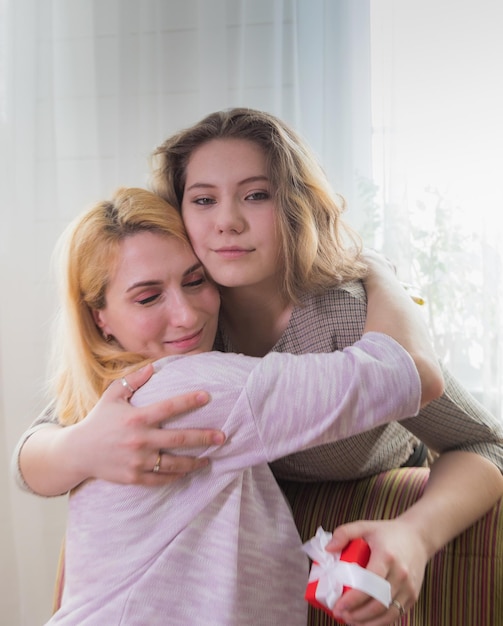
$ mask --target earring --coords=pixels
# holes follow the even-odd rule
[[[104,340],[108,343],[112,340],[112,336],[108,334],[104,331],[102,333]]]

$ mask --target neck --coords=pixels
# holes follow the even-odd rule
[[[279,294],[277,289],[269,292],[263,289],[235,288],[222,288],[222,301],[221,316],[226,330],[233,344],[239,352],[251,356],[263,356],[269,352],[281,337],[287,326],[294,306]]]

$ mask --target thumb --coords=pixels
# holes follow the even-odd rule
[[[326,550],[332,552],[339,552],[345,548],[350,541],[359,538],[364,538],[365,533],[368,528],[368,524],[363,521],[358,521],[356,522],[348,523],[337,527],[333,533],[332,538],[326,546]]]

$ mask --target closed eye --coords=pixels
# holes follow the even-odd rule
[[[185,282],[183,286],[186,287],[197,287],[205,283],[206,281],[206,277],[200,277],[194,279],[190,281]]]
[[[138,304],[143,305],[147,305],[152,303],[156,301],[160,296],[160,294],[154,294],[156,295],[149,296],[145,298],[138,300],[137,299]]]

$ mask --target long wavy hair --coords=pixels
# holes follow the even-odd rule
[[[125,238],[140,232],[149,231],[175,238],[189,245],[179,211],[150,191],[134,188],[120,188],[109,201],[100,202],[71,222],[58,241],[53,258],[58,276],[60,304],[54,327],[53,349],[50,364],[50,394],[56,398],[55,410],[60,421],[66,424],[75,423],[87,415],[111,381],[149,361],[141,355],[124,351],[113,338],[104,336],[94,321],[93,310],[102,310],[106,304],[106,290],[118,261],[120,244]]]
[[[300,137],[282,121],[268,113],[246,108],[236,108],[212,113],[194,125],[171,136],[155,150],[152,156],[153,169],[152,184],[154,190],[171,204],[180,208],[185,188],[187,164],[194,150],[213,139],[238,139],[251,141],[260,146],[265,156],[277,210],[277,222],[281,244],[280,257],[285,268],[284,297],[297,305],[304,293],[321,291],[364,276],[367,268],[360,258],[361,248],[360,237],[341,219],[345,208],[344,199],[333,191],[324,172],[312,151]]]

